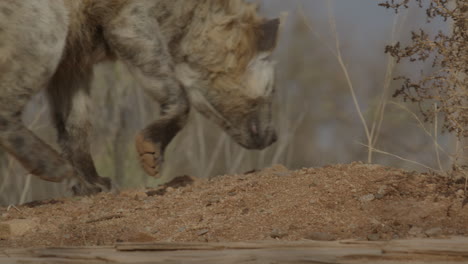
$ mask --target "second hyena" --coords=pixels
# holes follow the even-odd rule
[[[145,128],[136,136],[136,143],[142,166],[149,175],[157,175],[167,146],[178,132],[184,127],[191,106],[219,125],[241,145],[251,149],[262,149],[272,144],[277,139],[272,124],[271,110],[272,96],[274,89],[274,66],[269,57],[275,46],[279,23],[278,19],[269,20],[259,16],[255,5],[238,0],[1,0],[0,5],[0,146],[16,158],[31,173],[49,181],[71,180],[74,194],[88,194],[111,189],[111,181],[98,175],[90,155],[89,134],[90,122],[88,118],[90,86],[94,65],[104,60],[121,60],[126,64],[135,78],[149,95],[161,105],[161,117]],[[30,98],[44,88],[48,96],[62,154],[57,152],[24,126],[21,120],[22,111]]]

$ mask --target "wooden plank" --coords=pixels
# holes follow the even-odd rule
[[[352,241],[342,243],[352,245],[376,245],[376,243],[380,243],[383,251],[387,253],[421,254],[440,255],[447,255],[468,257],[468,239],[463,237],[453,237],[449,239],[423,239],[401,240],[396,240],[385,242]]]
[[[0,250],[0,264],[31,263],[59,263],[64,264],[87,263],[95,264],[108,263],[170,263],[204,264],[265,263],[311,263],[346,264],[369,263],[381,264],[400,263],[468,263],[468,238],[453,238],[449,239],[419,239],[382,242],[354,241],[338,241],[332,242],[310,241],[284,242],[267,241],[253,242],[221,243],[121,243],[113,247],[59,248],[15,249],[8,249]]]
[[[305,240],[306,241],[295,241],[291,242],[277,241],[261,241],[237,242],[203,243],[199,242],[191,243],[181,243],[165,242],[153,243],[149,242],[141,243],[117,243],[115,248],[120,251],[166,251],[189,250],[214,250],[237,249],[264,249],[268,248],[272,249],[277,248],[294,248],[305,247],[309,248],[314,247],[323,247],[325,244],[328,247],[343,247],[342,242],[329,242]],[[354,245],[350,243],[347,247],[362,247],[362,245],[356,244]]]

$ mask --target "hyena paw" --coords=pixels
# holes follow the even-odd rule
[[[145,138],[141,131],[136,137],[135,141],[136,147],[139,157],[140,162],[142,167],[147,174],[153,177],[160,177],[160,171],[163,161],[163,154],[161,150],[162,148],[161,143],[156,143],[149,140]]]
[[[71,187],[71,190],[74,196],[84,196],[93,195],[99,193],[103,191],[101,187],[96,185],[80,183],[77,183]]]
[[[84,196],[93,195],[102,192],[107,192],[118,193],[119,191],[117,185],[112,182],[109,178],[104,178],[100,177],[96,182],[92,183],[85,181],[73,180],[68,183],[70,189],[75,196]]]

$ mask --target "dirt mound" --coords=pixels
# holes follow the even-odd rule
[[[0,239],[0,247],[108,245],[124,241],[142,242],[151,241],[237,241],[279,239],[286,240],[312,239],[317,240],[356,239],[382,240],[412,237],[437,237],[449,235],[468,235],[468,206],[464,206],[466,202],[463,182],[458,183],[439,177],[402,171],[397,169],[355,163],[348,165],[340,165],[291,171],[279,166],[248,174],[217,177],[211,180],[194,180],[189,177],[179,178],[174,182],[155,190],[122,191],[119,195],[103,194],[92,197],[86,197],[30,203],[14,209],[1,208],[2,222],[14,225],[16,221],[28,221],[29,229]]]

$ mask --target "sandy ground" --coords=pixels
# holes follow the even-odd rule
[[[111,245],[116,242],[179,241],[240,241],[263,240],[332,240],[343,239],[386,240],[402,238],[421,237],[468,236],[468,201],[465,197],[465,181],[455,182],[444,178],[373,165],[354,163],[347,165],[337,165],[320,168],[308,168],[292,171],[280,166],[246,174],[222,176],[209,180],[198,180],[185,176],[157,189],[123,191],[119,194],[101,194],[96,196],[33,202],[14,209],[0,208],[1,223],[21,223],[19,231],[0,240],[0,247],[76,246]]]

